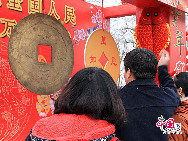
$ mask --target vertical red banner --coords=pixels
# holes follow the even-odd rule
[[[171,60],[170,64],[169,69],[170,72],[174,72],[175,74],[175,75],[181,72],[186,71],[186,34],[185,17],[185,12],[182,11],[171,7],[170,9],[171,11],[169,17],[169,21],[171,32],[171,37],[170,46],[168,49],[170,53]]]

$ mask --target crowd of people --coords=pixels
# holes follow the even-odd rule
[[[124,75],[126,84],[122,89],[118,90],[115,82],[108,72],[100,68],[95,67],[85,68],[77,72],[66,85],[61,94],[55,102],[55,110],[52,116],[41,119],[34,125],[26,139],[26,141],[54,141],[52,140],[61,141],[119,141],[117,140],[126,141],[188,141],[188,72],[182,72],[175,76],[173,80],[168,72],[168,66],[170,62],[170,58],[169,54],[166,50],[162,50],[160,54],[160,59],[158,62],[157,58],[153,52],[147,49],[141,48],[137,48],[127,53],[124,61],[125,71]],[[175,132],[168,134],[170,131],[165,132],[165,126],[162,122],[169,124],[166,120],[170,119],[176,123],[180,123],[180,134],[176,134]],[[154,81],[158,72],[159,87]]]

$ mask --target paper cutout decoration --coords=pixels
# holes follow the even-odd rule
[[[95,31],[94,31],[89,38],[86,45],[85,50],[85,66],[88,67],[97,67],[102,68],[108,72],[111,75],[115,82],[118,80],[120,72],[120,59],[118,49],[116,44],[113,38],[110,33],[104,30],[100,29]]]
[[[162,49],[165,49],[169,46],[171,34],[169,24],[165,22],[164,16],[163,15],[159,8],[155,8],[151,7],[153,8],[144,8],[144,9],[138,23],[135,28],[135,33],[134,35],[137,45],[138,48],[146,48],[154,52],[158,59],[159,59],[159,54]]]

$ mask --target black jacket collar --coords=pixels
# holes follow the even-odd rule
[[[158,86],[154,80],[152,79],[138,79],[130,82],[126,85],[127,87],[131,86],[140,85],[142,86],[147,85],[154,86]]]

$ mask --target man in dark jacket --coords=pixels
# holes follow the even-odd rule
[[[171,77],[168,73],[167,67],[170,61],[169,55],[167,51],[163,50],[161,53],[161,57],[159,63],[155,55],[152,51],[142,48],[137,48],[128,53],[124,59],[125,71],[124,77],[127,85],[123,87],[120,91],[120,95],[122,99],[124,106],[128,116],[128,123],[116,131],[117,136],[120,140],[131,141],[168,141],[168,135],[163,133],[160,128],[156,126],[158,119],[162,115],[165,120],[170,119],[181,102],[177,94],[176,89],[174,86],[174,83]],[[156,76],[157,70],[157,63],[158,65],[158,75],[160,87],[156,84],[154,80]]]

